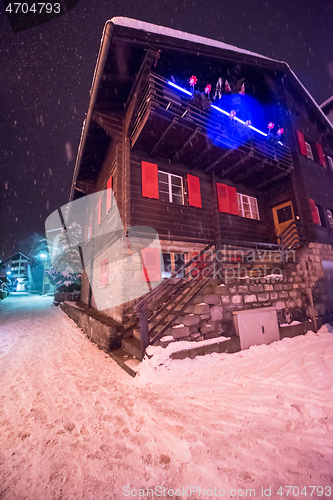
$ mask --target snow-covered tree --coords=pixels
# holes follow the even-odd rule
[[[80,285],[82,266],[79,249],[78,248],[81,242],[81,226],[77,223],[74,222],[67,227],[67,232],[63,229],[60,233],[57,239],[52,261],[52,267],[47,273],[52,284],[54,284],[59,291],[68,291],[79,290]]]

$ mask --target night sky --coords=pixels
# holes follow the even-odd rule
[[[48,215],[68,201],[76,154],[82,126],[88,106],[90,89],[104,23],[113,16],[126,16],[211,38],[254,51],[275,59],[286,61],[319,104],[333,95],[333,0],[149,0],[82,0],[66,15],[43,25],[16,33],[12,33],[3,4],[0,0],[0,148],[1,154],[0,259],[7,258],[19,250],[29,252],[26,237],[34,233],[44,234],[44,222]]]

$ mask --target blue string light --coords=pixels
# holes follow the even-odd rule
[[[269,136],[268,135],[268,134],[263,132],[255,127],[251,125],[247,125],[245,124],[247,123],[235,116],[233,119],[253,130],[265,137]],[[168,84],[186,94],[192,96],[193,94],[189,91],[181,87],[170,81],[168,81]],[[230,115],[231,114],[221,108],[212,104],[211,103],[211,108],[212,108],[220,112],[229,117]],[[283,146],[283,144],[280,140],[278,143],[282,146]]]

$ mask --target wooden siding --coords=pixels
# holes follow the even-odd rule
[[[171,166],[159,161],[154,160],[135,154],[131,154],[131,187],[130,191],[131,201],[131,212],[130,225],[144,225],[154,228],[158,233],[161,239],[202,242],[215,241],[220,235],[224,239],[239,239],[265,242],[272,241],[272,227],[268,226],[265,220],[257,221],[229,214],[217,213],[216,196],[213,190],[215,187],[210,176],[204,174],[198,171],[191,170],[191,174],[196,175],[200,178],[202,208],[196,208],[184,205],[180,205],[153,199],[142,197],[141,160],[158,163],[160,169],[178,175],[186,176],[187,170],[184,166],[178,165]],[[239,187],[239,192],[256,196],[255,194]],[[259,210],[263,209],[263,201],[259,199]],[[221,232],[215,227],[218,220]],[[215,178],[219,183],[224,181]]]
[[[211,185],[201,179],[201,194],[203,209],[170,203],[159,200],[146,198],[142,196],[141,164],[141,158],[133,154],[131,157],[131,225],[143,226],[144,225],[152,227],[157,231],[161,238],[166,239],[203,242],[208,241],[215,240],[214,229],[209,209],[209,205],[212,197]],[[160,162],[157,162],[159,166],[162,170],[180,175],[185,174],[185,172],[181,171],[175,167],[170,170],[170,167]],[[148,160],[155,163],[156,160]]]
[[[107,182],[108,178],[112,175],[113,179],[113,191],[120,215],[123,219],[124,204],[123,195],[123,180],[122,173],[123,153],[123,149],[122,142],[113,142],[110,147],[107,154],[105,159],[99,176],[97,182],[97,191],[103,190],[107,188]]]
[[[298,145],[294,139],[293,156],[295,168],[292,176],[295,192],[299,197],[298,203],[301,205],[302,221],[305,227],[306,234],[308,241],[316,241],[323,243],[332,244],[333,240],[333,230],[328,226],[328,222],[326,219],[327,227],[321,227],[314,224],[308,200],[313,198],[316,204],[321,205],[325,212],[325,218],[327,209],[333,209],[333,174],[327,165],[327,168],[321,166],[317,157],[314,161],[301,155],[299,151]],[[319,143],[323,146],[324,154],[332,155],[332,149],[330,145],[332,134],[328,138],[320,132],[326,127],[324,120],[321,124],[308,110],[304,103],[298,102],[290,92],[286,91],[286,101],[291,117],[291,125],[294,135],[296,130],[301,130],[305,135],[305,140],[309,139],[313,143]]]

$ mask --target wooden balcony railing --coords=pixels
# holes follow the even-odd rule
[[[289,148],[279,142],[275,143],[248,127],[231,119],[225,114],[219,112],[211,106],[207,109],[203,109],[191,104],[191,97],[174,88],[163,78],[151,72],[147,81],[130,136],[132,148],[138,140],[148,120],[155,113],[162,114],[165,121],[165,127],[162,133],[156,132],[156,141],[152,151],[156,151],[167,135],[171,133],[171,128],[177,128],[177,125],[188,126],[194,134],[201,133],[211,138],[215,146],[226,149],[230,148],[242,151],[246,157],[251,157],[261,161],[267,161],[278,167],[282,171],[291,171],[293,167]],[[170,147],[170,159],[175,159],[175,151]],[[189,144],[193,138],[190,134],[188,141],[182,149]],[[150,135],[154,135],[156,127],[151,127]]]

